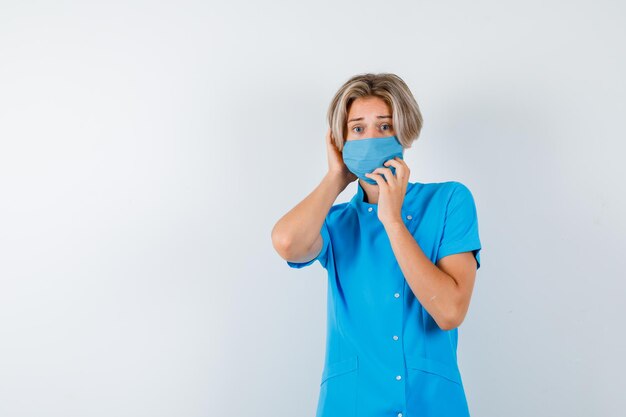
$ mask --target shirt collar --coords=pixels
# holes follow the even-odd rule
[[[379,204],[369,203],[364,201],[366,195],[364,190],[361,185],[360,180],[357,180],[357,189],[356,193],[350,201],[350,204],[356,208],[358,212],[362,212],[366,213],[369,212],[376,212]],[[406,197],[409,192],[415,183],[408,182],[403,203],[403,208],[406,203]]]

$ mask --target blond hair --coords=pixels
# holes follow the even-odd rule
[[[423,124],[423,119],[418,104],[406,83],[397,75],[390,73],[366,73],[353,76],[342,85],[334,96],[328,109],[327,116],[333,137],[338,150],[342,151],[346,136],[348,111],[353,101],[357,98],[373,96],[383,99],[391,108],[394,128],[399,141],[404,148],[410,148],[412,143],[418,138]]]

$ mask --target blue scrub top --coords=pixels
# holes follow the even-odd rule
[[[349,202],[335,204],[330,208],[322,227],[323,248],[316,258],[304,263],[287,262],[292,268],[303,268],[318,260],[328,273],[326,354],[320,385],[316,417],[413,417],[470,416],[456,356],[458,329],[442,330],[412,292],[396,260],[385,230],[377,215],[378,206],[364,201],[365,192],[358,180],[357,192]],[[434,263],[444,256],[472,250],[479,269],[481,244],[479,239],[476,207],[470,190],[461,182],[449,181],[438,183],[408,182],[401,213],[404,223],[428,258]]]

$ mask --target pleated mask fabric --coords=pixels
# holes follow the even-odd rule
[[[403,148],[397,137],[395,136],[373,138],[369,138],[346,141],[344,145],[342,153],[344,162],[348,169],[358,177],[371,184],[376,185],[376,181],[365,176],[366,173],[370,173],[378,167],[385,167],[383,162],[398,157],[403,160]],[[395,176],[395,167],[388,166],[389,167]]]

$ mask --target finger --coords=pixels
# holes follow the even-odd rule
[[[384,177],[388,184],[393,186],[397,185],[397,180],[393,173],[392,173],[390,168],[388,168],[378,167],[371,172],[375,173],[379,173],[384,176]]]
[[[398,162],[404,167],[407,172],[410,171],[409,167],[405,160],[401,157],[394,157],[393,160]]]
[[[378,186],[381,187],[386,187],[387,185],[385,181],[381,175],[379,174],[369,173],[365,173],[365,176],[372,179],[377,182]]]
[[[403,179],[408,178],[410,170],[404,161],[398,157],[388,160],[383,165],[389,166],[393,166],[396,171],[395,175],[399,178]]]
[[[404,178],[403,169],[401,169],[402,167],[403,166],[394,159],[390,159],[390,160],[385,161],[384,165],[387,166],[393,166],[395,169],[395,176],[400,180]]]

